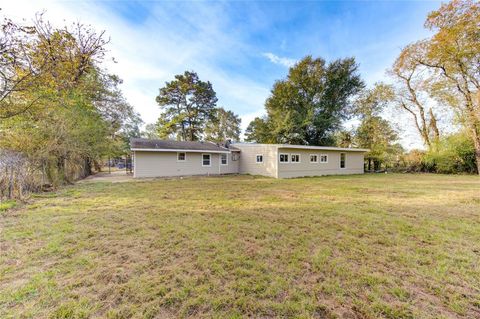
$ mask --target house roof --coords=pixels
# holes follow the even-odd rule
[[[216,144],[212,142],[194,141],[183,141],[161,140],[153,139],[135,138],[130,139],[130,146],[132,151],[153,151],[176,152],[180,151],[197,152],[224,153],[228,153],[231,151],[229,149]]]
[[[370,149],[352,148],[346,148],[327,146],[319,146],[301,145],[279,144],[266,144],[246,143],[234,143],[233,146],[237,145],[246,146],[260,146],[258,145],[274,146],[278,148],[302,149],[315,150],[320,150],[341,151],[347,151],[364,152],[368,152],[369,150]]]

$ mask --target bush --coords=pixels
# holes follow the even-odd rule
[[[432,167],[435,172],[440,173],[452,174],[459,173],[477,173],[474,144],[470,137],[464,133],[456,133],[444,138],[431,150],[425,154],[424,161],[428,167]]]
[[[411,172],[428,172],[429,170],[424,161],[425,153],[424,151],[415,149],[406,154],[402,156],[401,163],[399,169],[400,170],[403,168],[404,171]]]
[[[426,172],[450,174],[469,173],[473,174],[477,172],[474,145],[470,137],[465,132],[460,132],[442,138],[430,151],[413,150],[403,156],[401,165],[404,171],[413,172]]]

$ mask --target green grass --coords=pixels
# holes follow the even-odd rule
[[[117,183],[100,183],[80,184],[63,189],[52,196],[35,198],[26,206],[0,214],[0,318],[174,318],[178,317],[205,318],[281,318],[480,318],[480,179],[474,176],[408,175],[383,175],[345,176],[280,180],[247,176],[214,177]]]
[[[0,201],[0,213],[1,213],[8,210],[13,208],[17,205],[16,201],[12,200],[3,200],[5,201]]]

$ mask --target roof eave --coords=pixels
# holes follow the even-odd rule
[[[231,153],[231,152],[227,150],[223,151],[219,150],[201,150],[181,149],[157,149],[139,148],[131,148],[131,151],[137,151],[156,152],[185,152],[204,153]]]

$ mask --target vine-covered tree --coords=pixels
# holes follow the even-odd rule
[[[192,71],[185,71],[184,74],[176,75],[174,80],[166,83],[164,87],[160,89],[160,94],[155,98],[163,111],[158,121],[159,132],[160,138],[174,138],[178,140],[186,140],[193,141],[201,139],[205,131],[206,125],[213,114],[216,107],[217,99],[216,94],[210,82],[201,81],[196,73]]]

